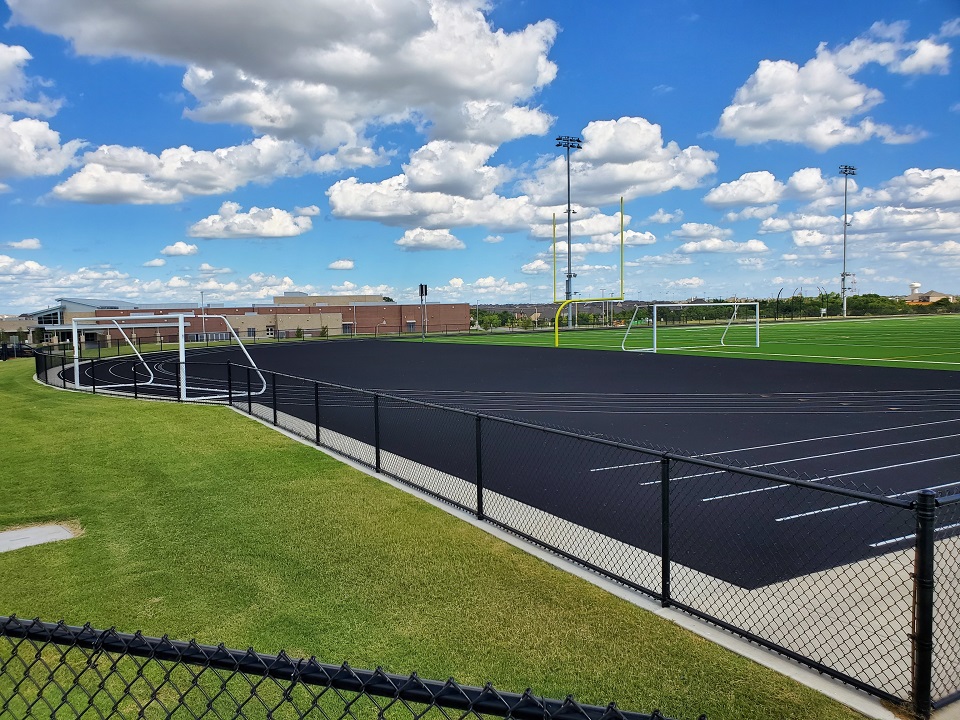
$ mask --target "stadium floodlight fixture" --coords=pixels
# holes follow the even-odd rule
[[[567,267],[565,299],[570,301],[573,297],[572,282],[575,276],[572,272],[572,233],[571,224],[573,211],[571,201],[570,149],[582,149],[582,141],[579,137],[569,136],[557,136],[556,141],[556,147],[566,148],[567,189]],[[574,318],[572,304],[568,310],[568,328],[573,327]]]
[[[847,219],[847,193],[849,176],[856,176],[856,167],[849,165],[841,165],[838,170],[844,177],[844,200],[843,223],[843,253],[841,279],[841,287],[842,313],[843,317],[847,317],[847,288],[846,283],[847,277],[851,274],[846,271],[846,254],[847,228],[850,224]]]

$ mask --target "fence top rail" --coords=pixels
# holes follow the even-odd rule
[[[369,390],[272,371],[264,371],[274,377],[282,377],[330,388],[383,398],[433,409],[477,417],[487,421],[503,423],[581,440],[664,459],[673,460],[778,483],[796,486],[893,507],[908,509],[914,507],[915,501],[887,497],[880,494],[829,485],[818,482],[789,477],[750,468],[745,468],[701,458],[693,457],[667,451],[654,449],[628,443],[505,417],[496,416],[447,405],[443,405],[413,398],[396,396],[386,392]],[[228,365],[240,369],[257,369],[240,363],[216,363],[197,361],[192,364],[212,365]],[[118,361],[112,358],[106,358],[113,363]]]
[[[380,669],[371,671],[352,668],[346,663],[338,666],[319,662],[316,658],[300,659],[292,658],[282,651],[277,655],[265,655],[250,649],[244,651],[226,648],[223,644],[215,646],[145,636],[138,632],[133,634],[121,633],[114,629],[96,630],[88,624],[82,627],[68,626],[63,621],[55,623],[0,616],[0,636],[54,644],[216,669],[376,696],[407,702],[451,708],[476,714],[524,720],[669,720],[654,710],[652,715],[622,711],[613,702],[605,707],[578,704],[571,695],[563,700],[539,698],[527,690],[521,694],[498,691],[489,683],[483,688],[460,685],[451,678],[445,681],[424,680],[415,673],[409,676],[387,673]]]
[[[960,503],[960,493],[949,495],[948,496],[938,497],[936,502],[938,506],[947,506],[956,504]]]

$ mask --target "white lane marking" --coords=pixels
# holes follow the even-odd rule
[[[864,469],[855,471],[830,475],[811,482],[817,482],[860,474],[885,470],[932,462],[960,457],[960,454],[949,455],[930,458],[884,466]],[[701,502],[706,502],[773,490],[782,489],[790,486],[786,485],[779,485],[772,487],[758,489],[701,499]],[[694,476],[688,476],[682,479],[686,479]],[[711,474],[719,474],[719,472]]]
[[[774,522],[788,521],[810,516],[858,506],[868,504],[872,504],[872,501],[865,500],[821,509],[778,518]],[[884,496],[888,498],[896,498],[917,493],[923,489],[935,490],[960,485],[960,482],[952,482],[935,486],[931,486]]]
[[[946,420],[934,421],[916,424],[862,431],[783,442],[736,449],[716,451],[692,456],[695,457],[703,457],[707,455],[719,455],[737,453],[755,450],[783,447],[788,445],[837,439],[884,432],[911,429],[947,423],[960,422],[960,417]],[[590,469],[590,472],[610,470],[659,463],[659,458],[658,460]]]
[[[871,446],[807,456],[788,460],[770,461],[766,463],[746,466],[742,469],[755,469],[775,465],[781,465],[808,460],[888,448],[952,438],[960,437],[960,433],[930,438],[926,438],[910,441]],[[872,468],[846,473],[830,475],[826,479],[841,477],[884,469],[888,467],[898,467],[902,465],[893,465],[879,468]],[[754,490],[733,494],[700,499],[704,502],[774,489],[777,488],[765,488],[760,490]],[[725,471],[712,471],[714,472],[685,476],[679,479],[687,479],[711,475],[720,474]],[[642,483],[641,486],[645,485],[658,484],[659,480],[654,482]],[[903,463],[903,465],[916,464],[913,462]],[[943,459],[955,456],[947,456]],[[929,460],[916,461],[925,462]]]
[[[877,543],[870,543],[869,546],[875,548],[897,543],[907,540],[915,539],[916,535],[915,533],[911,534],[876,542]],[[935,527],[935,532],[940,532],[953,529],[960,527],[960,523],[954,523],[952,524],[936,528]]]

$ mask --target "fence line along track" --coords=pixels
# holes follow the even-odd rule
[[[226,388],[225,403],[421,490],[609,578],[787,656],[875,696],[910,707],[921,717],[960,698],[960,496],[942,497],[925,490],[907,501],[839,483],[826,484],[727,464],[402,397],[267,371],[265,390],[253,387],[250,367],[234,364],[190,363],[186,372],[174,361],[177,381]],[[818,509],[832,498],[856,499],[858,515],[853,523],[820,522],[815,535],[771,538],[756,529],[757,523],[785,505]],[[37,353],[37,378],[48,384],[95,391],[96,366],[102,362],[134,364],[124,360],[90,361],[89,380],[72,378],[60,355]],[[742,490],[785,489],[780,493],[753,492],[735,514],[705,509],[696,492],[707,476],[710,483]],[[894,552],[850,555],[864,530],[875,530],[899,541]],[[618,468],[588,487],[579,486],[576,473],[595,466]]]

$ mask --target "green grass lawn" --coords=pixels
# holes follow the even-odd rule
[[[761,324],[760,347],[749,347],[754,338],[754,326],[734,326],[726,337],[731,346],[720,346],[719,341],[724,328],[724,323],[704,326],[670,326],[658,328],[659,352],[750,357],[764,359],[956,370],[960,370],[960,315],[933,315],[890,318],[870,318],[767,322]],[[457,342],[554,347],[554,332],[505,332],[466,336],[435,336],[428,339],[432,342]],[[560,348],[568,348],[620,351],[626,328],[617,329],[560,331]],[[647,326],[632,329],[626,345],[627,349],[652,348],[652,330]],[[670,349],[680,346],[702,346],[689,350]]]
[[[108,627],[276,653],[282,648],[295,655],[315,655],[322,661],[406,673],[479,685],[491,680],[499,689],[558,697],[573,692],[582,703],[616,702],[625,709],[650,712],[654,707],[671,717],[748,718],[853,718],[859,715],[805,687],[723,649],[541,561],[432,506],[225,408],[136,401],[57,391],[34,383],[32,359],[0,362],[0,445],[4,461],[0,529],[65,520],[84,530],[79,538],[0,554],[0,613]]]

